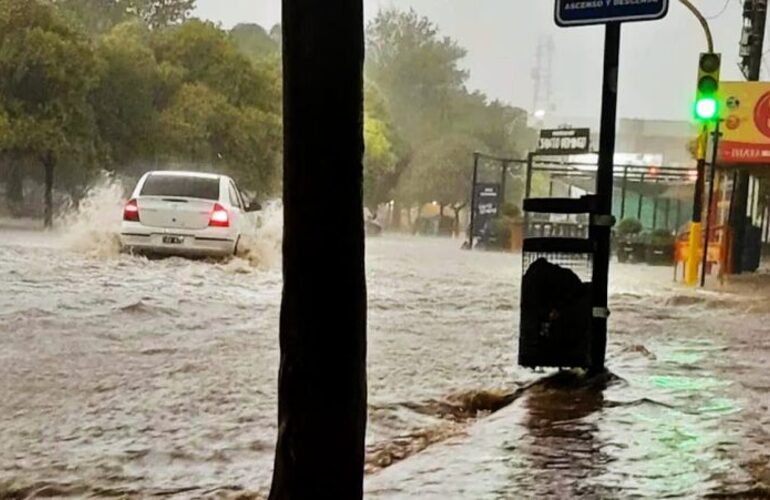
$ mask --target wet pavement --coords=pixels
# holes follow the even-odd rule
[[[670,268],[613,266],[610,368],[615,377],[589,382],[565,374],[543,382],[544,375],[515,367],[520,256],[459,250],[459,241],[388,236],[368,240],[370,413],[367,491],[370,498],[678,497],[770,495],[770,380],[767,357],[770,350],[770,287],[737,286],[720,291],[694,293],[674,285]],[[275,240],[246,258],[219,263],[169,259],[154,261],[117,254],[109,237],[91,234],[76,238],[2,229],[0,241],[0,497],[23,498],[35,490],[41,495],[169,495],[183,498],[267,491],[271,472],[275,430],[278,347],[277,337],[281,279]],[[513,404],[490,416],[486,414],[511,400]]]

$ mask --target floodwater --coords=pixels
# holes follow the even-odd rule
[[[671,269],[614,265],[609,365],[614,376],[588,382],[566,373],[552,378],[515,367],[520,256],[459,250],[459,241],[390,236],[368,240],[370,415],[366,487],[370,498],[675,497],[770,497],[770,289],[745,282],[712,292],[690,292],[672,283]],[[174,496],[180,498],[265,494],[269,485],[275,436],[280,286],[278,222],[265,221],[263,236],[248,256],[223,263],[177,259],[151,260],[118,254],[106,218],[115,214],[107,209],[53,234],[0,228],[0,499],[51,496]]]

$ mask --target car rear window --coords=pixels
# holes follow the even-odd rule
[[[141,191],[141,195],[146,196],[157,196],[178,197],[195,198],[211,200],[219,200],[219,179],[187,176],[157,175],[153,174],[147,178]]]

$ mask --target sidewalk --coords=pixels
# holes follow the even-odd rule
[[[707,354],[724,359],[725,353],[695,349],[687,355],[698,354],[704,359],[681,372],[673,361],[683,358],[685,350],[667,353],[661,348],[659,361],[641,362],[626,371],[630,379],[595,383],[574,383],[560,374],[550,381],[531,387],[510,406],[470,427],[465,435],[438,444],[367,479],[365,487],[367,499],[491,500],[529,498],[629,498],[697,497],[766,498],[770,495],[770,471],[766,472],[766,439],[753,428],[763,428],[762,418],[753,414],[748,402],[730,399],[731,382],[714,377],[712,370],[703,366]],[[683,340],[679,346],[686,347],[689,341]]]

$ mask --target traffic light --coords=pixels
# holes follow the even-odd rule
[[[699,60],[697,91],[695,106],[695,116],[698,121],[712,121],[718,118],[719,109],[717,92],[718,93],[721,62],[721,55],[714,53],[701,53]]]

